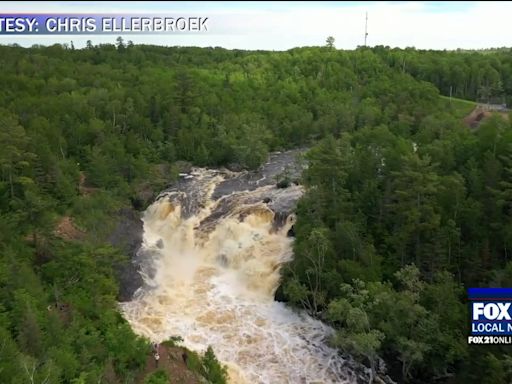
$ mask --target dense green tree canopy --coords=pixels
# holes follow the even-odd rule
[[[381,46],[340,52],[329,38],[326,47],[297,48],[284,52],[245,51],[211,48],[138,46],[118,38],[117,44],[92,45],[80,50],[57,44],[47,47],[0,46],[0,274],[0,381],[7,383],[132,383],[143,368],[149,348],[148,341],[135,336],[116,310],[117,287],[116,270],[127,258],[105,243],[114,223],[113,213],[139,198],[144,190],[163,188],[184,160],[202,166],[236,165],[248,169],[259,167],[270,151],[310,146],[303,181],[307,191],[299,205],[294,260],[285,269],[282,292],[291,305],[298,305],[337,328],[333,344],[357,357],[376,373],[379,358],[385,359],[395,380],[413,382],[451,379],[459,383],[481,383],[485,371],[488,382],[496,383],[511,379],[510,358],[499,348],[472,350],[465,343],[467,324],[464,287],[509,284],[512,280],[511,246],[512,240],[512,131],[510,122],[499,117],[486,120],[473,131],[461,122],[456,110],[440,94],[487,101],[512,98],[511,51],[479,52],[445,52],[389,49]],[[203,359],[203,377],[212,382],[223,382],[226,374],[209,348]],[[54,232],[62,217],[73,217],[76,240],[64,240]],[[145,382],[167,382],[164,373],[154,373]]]

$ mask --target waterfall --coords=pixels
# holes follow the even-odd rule
[[[348,383],[356,380],[336,350],[325,344],[332,331],[327,325],[306,315],[291,310],[282,303],[274,301],[274,294],[280,282],[280,267],[292,258],[292,238],[286,236],[295,219],[293,209],[303,191],[300,185],[278,189],[271,172],[266,167],[258,174],[222,172],[214,170],[194,169],[192,173],[184,176],[175,188],[162,194],[146,211],[144,217],[144,235],[140,255],[144,285],[136,294],[132,301],[121,304],[123,314],[137,333],[158,342],[177,335],[181,336],[186,347],[201,352],[211,345],[219,359],[227,365],[231,383]]]

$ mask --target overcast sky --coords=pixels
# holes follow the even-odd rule
[[[171,46],[181,45],[192,46],[219,46],[227,48],[283,50],[301,46],[324,45],[327,36],[334,36],[336,48],[353,49],[364,43],[365,12],[368,12],[368,45],[388,45],[392,47],[414,47],[424,49],[470,49],[512,46],[512,2],[291,2],[84,2],[0,2],[0,13],[52,13],[117,14],[126,13],[143,15],[162,13],[171,16],[199,16],[208,17],[209,32],[199,35],[188,35],[173,33],[162,35],[130,35],[124,37],[135,42]],[[76,47],[82,47],[89,38],[94,43],[114,42],[116,37],[112,35],[59,35],[41,36],[1,35],[0,44],[17,43],[21,45],[64,43],[72,41]]]

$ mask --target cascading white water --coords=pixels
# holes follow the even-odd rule
[[[335,350],[325,344],[330,328],[306,315],[297,314],[281,303],[275,302],[273,296],[280,280],[280,266],[292,257],[291,240],[286,234],[295,219],[291,214],[281,228],[274,226],[274,212],[262,201],[261,196],[271,196],[277,200],[284,194],[298,196],[303,192],[299,186],[293,186],[284,190],[268,185],[243,192],[235,192],[216,200],[211,198],[214,188],[223,178],[212,171],[196,170],[193,203],[199,207],[188,217],[182,213],[183,192],[174,192],[156,201],[145,213],[143,249],[151,258],[151,268],[144,270],[145,287],[138,292],[133,300],[121,305],[123,313],[135,332],[156,341],[162,341],[177,335],[183,337],[185,347],[201,352],[211,345],[219,359],[228,366],[231,383],[342,383],[351,382],[344,363]]]

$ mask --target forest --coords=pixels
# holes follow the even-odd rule
[[[512,211],[512,128],[509,116],[490,116],[476,128],[467,127],[449,96],[476,101],[512,101],[512,50],[474,51],[426,51],[380,47],[340,51],[331,46],[298,48],[282,52],[228,50],[221,48],[168,47],[136,45],[119,37],[115,44],[94,45],[90,40],[84,50],[65,44],[32,47],[0,46],[0,197],[0,381],[4,383],[136,383],[144,366],[150,342],[135,335],[118,311],[119,282],[116,270],[129,262],[127,255],[107,241],[120,210],[128,206],[142,211],[155,193],[177,178],[181,163],[212,167],[226,166],[253,169],[265,161],[269,152],[305,146],[308,166],[301,180],[307,190],[297,209],[293,261],[284,266],[279,298],[336,328],[332,344],[367,365],[376,374],[383,359],[393,380],[402,383],[508,383],[512,378],[512,361],[505,347],[468,346],[469,319],[465,288],[472,287],[512,286]],[[202,358],[214,368],[201,373],[207,382],[222,383],[227,378],[211,353]],[[63,217],[72,218],[78,236],[65,240],[54,231]],[[167,382],[155,376],[143,379],[148,383]]]

